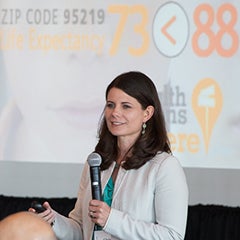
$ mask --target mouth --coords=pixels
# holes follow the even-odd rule
[[[125,124],[121,122],[112,121],[111,124],[115,126],[119,126]]]

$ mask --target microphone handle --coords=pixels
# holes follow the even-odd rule
[[[98,200],[102,200],[102,196],[101,181],[100,172],[100,168],[95,166],[96,167],[91,167],[90,175],[91,179],[92,194],[92,198]]]

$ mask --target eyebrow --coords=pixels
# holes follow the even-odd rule
[[[120,103],[122,104],[132,104],[132,103],[127,101],[123,101],[123,102]],[[108,100],[106,101],[109,102],[114,102],[116,101]]]
[[[121,102],[121,104],[127,104],[134,105],[132,103],[128,102]]]
[[[125,101],[120,103],[122,105],[127,105],[133,107],[134,105],[134,104],[130,102]],[[106,104],[107,103],[111,103],[115,104],[115,102],[110,100],[107,100]]]

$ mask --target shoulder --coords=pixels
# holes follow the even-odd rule
[[[161,192],[165,190],[170,191],[176,192],[181,191],[183,195],[188,195],[188,189],[185,174],[183,169],[180,163],[177,158],[173,155],[166,152],[160,152],[156,155],[149,161],[138,170],[142,175],[142,179],[153,185],[156,192]]]
[[[155,164],[160,166],[172,164],[175,165],[180,165],[179,161],[178,160],[173,154],[165,152],[158,152],[150,161],[151,164]]]
[[[151,167],[153,167],[158,175],[169,175],[174,176],[179,175],[183,177],[185,175],[182,167],[178,159],[172,154],[165,152],[159,152],[153,159],[149,161]]]
[[[85,185],[88,184],[89,180],[90,180],[89,165],[87,161],[86,161],[83,166],[82,172],[81,175],[81,183]]]

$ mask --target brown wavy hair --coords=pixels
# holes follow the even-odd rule
[[[150,105],[154,107],[154,114],[147,122],[147,127],[144,134],[140,134],[137,140],[128,152],[129,154],[126,155],[124,164],[122,165],[126,170],[133,169],[137,169],[144,165],[148,161],[152,159],[158,152],[166,152],[171,153],[169,140],[167,134],[163,112],[155,85],[147,75],[137,71],[130,71],[117,76],[108,86],[106,90],[105,97],[107,100],[108,93],[113,87],[120,89],[138,101],[141,105],[142,109],[146,109]],[[117,158],[118,154],[117,137],[111,134],[107,126],[104,114],[102,116],[98,131],[99,140],[94,150],[102,156],[101,170],[107,169]]]

